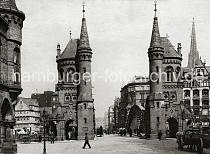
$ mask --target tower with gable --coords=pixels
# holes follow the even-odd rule
[[[150,94],[147,100],[146,107],[145,105],[146,110],[146,114],[145,118],[149,119],[146,125],[147,131],[147,135],[149,134],[151,138],[156,138],[160,130],[165,138],[165,136],[172,137],[176,137],[176,132],[182,129],[181,123],[184,121],[181,115],[181,109],[183,98],[183,85],[181,67],[182,58],[181,49],[181,43],[178,43],[177,51],[174,47],[168,38],[169,37],[161,37],[160,35],[158,23],[158,18],[156,14],[157,10],[155,6],[155,15],[153,23],[153,27],[151,39],[150,46],[148,50],[149,64],[150,90]],[[182,107],[185,109],[185,106]]]
[[[63,52],[61,52],[61,48],[59,44],[57,46],[57,58],[56,56],[58,75],[58,82],[56,85],[56,90],[54,94],[52,99],[53,107],[53,111],[51,119],[55,122],[51,126],[51,128],[56,127],[56,135],[58,140],[69,139],[84,139],[86,133],[88,134],[90,139],[94,139],[94,129],[95,121],[94,108],[92,95],[91,68],[92,50],[90,47],[89,40],[86,23],[86,19],[84,15],[85,10],[83,8],[83,15],[81,28],[80,39],[74,39],[70,38],[69,42]]]

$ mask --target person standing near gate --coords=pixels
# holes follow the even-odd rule
[[[83,148],[84,150],[87,144],[88,145],[90,149],[91,147],[89,143],[89,139],[87,133],[85,133],[85,142]]]

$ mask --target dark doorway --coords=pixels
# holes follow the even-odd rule
[[[54,137],[58,136],[57,135],[57,131],[56,124],[52,121],[50,121],[49,124],[49,131],[53,132]]]
[[[68,120],[65,125],[65,132],[66,140],[71,140],[69,139],[73,140],[77,139],[77,133],[76,126],[74,120]]]
[[[169,137],[172,138],[176,138],[176,134],[178,131],[178,123],[176,119],[174,118],[170,118],[166,121],[169,123]]]

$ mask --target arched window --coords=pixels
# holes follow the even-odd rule
[[[64,70],[61,68],[59,71],[59,80],[62,81],[63,81],[64,77]]]
[[[166,68],[167,80],[167,82],[173,82],[173,71],[174,73],[173,67],[169,66]]]
[[[86,68],[84,66],[83,71],[83,73],[86,73]]]
[[[75,72],[73,68],[68,68],[67,71],[67,82],[72,83],[73,81],[73,73]]]
[[[160,102],[157,102],[157,108],[160,108]]]
[[[20,64],[20,49],[16,47],[14,50],[14,56],[13,57],[14,63],[19,64]]]

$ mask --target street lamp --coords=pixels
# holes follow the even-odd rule
[[[46,151],[46,144],[45,131],[46,127],[45,129],[46,117],[46,112],[44,108],[43,112],[43,116],[44,128],[44,141],[43,154],[47,154]]]

